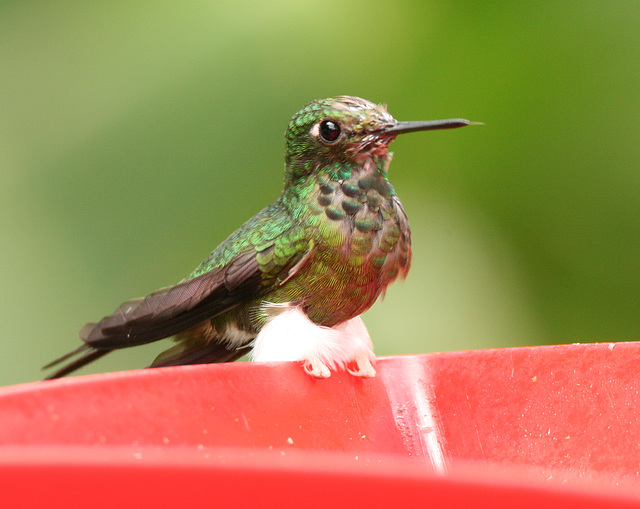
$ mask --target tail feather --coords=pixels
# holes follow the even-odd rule
[[[179,344],[159,354],[149,368],[165,367],[192,364],[199,364],[229,362],[233,362],[249,352],[252,347],[248,346],[232,349],[218,343],[213,342],[203,347],[191,348],[185,348],[183,344]],[[44,366],[43,370],[49,369],[74,357],[79,356],[46,377],[45,380],[61,378],[79,369],[112,351],[112,349],[98,349],[84,343],[79,347]]]
[[[174,366],[193,364],[204,364],[211,363],[232,362],[238,359],[250,351],[252,347],[248,346],[235,349],[226,348],[224,345],[218,344],[212,342],[205,346],[200,346],[196,348],[185,348],[183,344],[179,344],[159,354],[150,366],[150,368]]]
[[[45,378],[45,380],[60,378],[75,371],[110,352],[110,349],[96,349],[87,344],[83,344],[78,348],[61,357],[46,365],[41,369],[48,369],[63,362],[68,360],[77,355],[81,355],[74,360],[66,364],[50,375]]]
[[[51,368],[59,364],[80,353],[90,348],[88,344],[82,344],[77,348],[58,358],[52,361],[41,368],[42,370],[46,370]]]

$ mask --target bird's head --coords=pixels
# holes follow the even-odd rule
[[[386,105],[378,105],[360,98],[349,96],[339,96],[312,101],[293,116],[285,133],[286,143],[286,181],[291,182],[320,171],[325,171],[335,174],[363,164],[367,159],[374,158],[381,160],[386,159],[389,144],[395,139],[398,134],[415,131],[459,127],[470,124],[468,120],[456,119],[436,121],[398,122],[387,111]]]

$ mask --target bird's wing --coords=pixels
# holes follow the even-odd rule
[[[187,329],[208,318],[212,318],[237,306],[260,296],[283,282],[299,270],[302,260],[306,260],[310,245],[302,250],[294,250],[287,256],[271,257],[264,254],[277,249],[279,239],[274,239],[272,243],[261,246],[262,250],[258,252],[253,247],[237,256],[223,266],[212,269],[200,275],[155,292],[146,297],[125,302],[112,314],[95,323],[87,324],[80,332],[81,339],[92,347],[100,349],[114,349],[144,344],[170,336]]]
[[[113,314],[105,317],[97,323],[89,323],[81,330],[79,335],[84,342],[94,347],[111,349],[144,344],[173,335],[194,325],[209,317],[215,316],[259,294],[262,287],[262,275],[254,252],[245,252],[226,266],[218,268],[194,278],[186,280],[174,286],[161,289],[145,297],[124,302]]]
[[[113,350],[147,343],[171,336],[259,297],[282,284],[302,268],[313,252],[313,242],[308,239],[303,228],[284,210],[279,200],[248,221],[220,245],[196,270],[190,277],[174,286],[161,289],[145,297],[125,302],[112,314],[95,323],[86,324],[79,334],[84,343],[78,349],[51,362],[44,369],[69,361],[47,378],[58,378],[74,371]],[[234,351],[231,356],[219,345],[203,353],[205,359],[198,362],[220,362],[234,359],[241,350]],[[197,362],[196,358],[187,362]]]

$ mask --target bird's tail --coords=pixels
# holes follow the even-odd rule
[[[251,350],[251,346],[232,348],[216,342],[210,342],[208,345],[189,348],[182,343],[175,346],[159,354],[149,367],[152,368],[185,365],[232,362],[240,358]]]
[[[68,360],[73,359],[53,373],[45,378],[45,380],[60,378],[75,371],[112,351],[111,349],[98,349],[86,344],[82,344],[81,346],[44,366],[42,369],[47,370]]]

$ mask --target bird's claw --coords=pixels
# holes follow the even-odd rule
[[[347,370],[351,375],[360,377],[365,378],[372,378],[376,376],[376,371],[371,361],[368,357],[356,357],[355,362],[357,367],[355,370],[347,368]]]
[[[323,363],[319,361],[315,361],[307,360],[304,364],[304,369],[306,373],[316,378],[322,379],[329,378],[331,375],[329,368]]]

